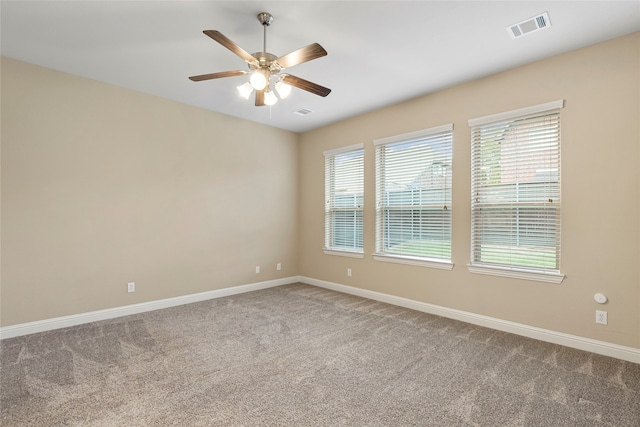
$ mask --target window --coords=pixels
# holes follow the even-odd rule
[[[564,101],[550,103],[468,121],[471,128],[471,256],[470,272],[499,275],[560,283],[564,277],[560,273],[560,111]]]
[[[374,259],[385,261],[422,265],[447,269],[451,269],[451,220],[452,156],[452,135],[453,125],[449,124],[443,126],[374,141],[376,149],[376,251]]]
[[[363,257],[363,210],[364,188],[364,154],[363,143],[343,148],[324,152],[325,160],[325,246],[324,251],[328,254]]]

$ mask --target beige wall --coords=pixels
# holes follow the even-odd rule
[[[298,135],[158,98],[8,59],[2,58],[1,136],[2,140],[2,217],[1,326],[10,325],[297,275],[297,213]],[[129,294],[126,290],[128,281],[136,281],[137,292]],[[262,274],[255,274],[256,265],[262,266]],[[277,262],[282,262],[283,271],[276,271]]]
[[[301,275],[640,349],[640,34],[637,33],[472,82],[303,134],[298,135],[8,59],[2,58],[1,174],[2,198],[0,325],[5,326],[290,276]],[[469,119],[555,100],[565,99],[562,115],[562,272],[568,276],[560,285],[470,274],[466,267],[469,257]],[[454,122],[453,271],[447,271],[373,261],[375,205],[372,139]],[[365,259],[323,255],[324,150],[362,142],[365,146]],[[609,296],[609,326],[594,324],[596,291]],[[125,283],[135,280],[138,291],[128,295]],[[275,263],[282,262],[284,270],[276,272]],[[255,275],[255,265],[261,265],[263,273]],[[346,277],[346,268],[353,269],[353,277]]]
[[[303,134],[301,138],[300,163],[300,274],[312,278],[390,294],[451,308],[640,349],[640,32],[461,85],[430,95]],[[566,100],[562,113],[562,249],[561,270],[568,277],[559,285],[468,273],[470,237],[470,172],[469,119],[543,103],[559,99]],[[374,183],[374,139],[441,125],[454,122],[453,181],[453,271],[448,271],[374,261],[375,192]],[[365,258],[361,260],[323,254],[324,150],[357,143],[365,143]],[[594,302],[593,295],[602,291],[611,300],[604,308],[609,313],[609,325],[595,325],[595,310],[603,307]],[[347,277],[346,268],[352,268],[353,276]]]

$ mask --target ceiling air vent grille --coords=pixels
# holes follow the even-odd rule
[[[312,110],[306,109],[307,108],[302,108],[302,109],[295,111],[294,114],[301,115],[306,115],[312,113]]]
[[[507,27],[507,31],[513,40],[514,39],[532,33],[551,26],[547,11],[544,13],[516,24]]]

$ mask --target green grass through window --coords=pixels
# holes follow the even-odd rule
[[[410,240],[391,246],[385,252],[392,254],[427,257],[442,258],[450,258],[451,254],[451,243],[437,240]]]
[[[553,269],[557,269],[556,260],[556,250],[552,247],[510,247],[490,245],[483,245],[480,255],[480,262],[506,266],[510,266],[528,268]]]

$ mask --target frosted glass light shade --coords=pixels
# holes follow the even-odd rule
[[[257,90],[261,90],[264,89],[267,83],[267,80],[263,73],[259,71],[256,71],[251,75],[250,80],[252,87]]]
[[[282,81],[278,81],[275,86],[276,89],[281,99],[285,99],[286,98],[290,95],[292,88],[289,84],[287,84]]]
[[[264,103],[269,106],[276,104],[278,101],[278,100],[275,94],[271,91],[266,91],[264,95]]]
[[[248,99],[251,94],[253,90],[251,83],[247,82],[240,86],[236,86],[239,93],[244,99]]]

